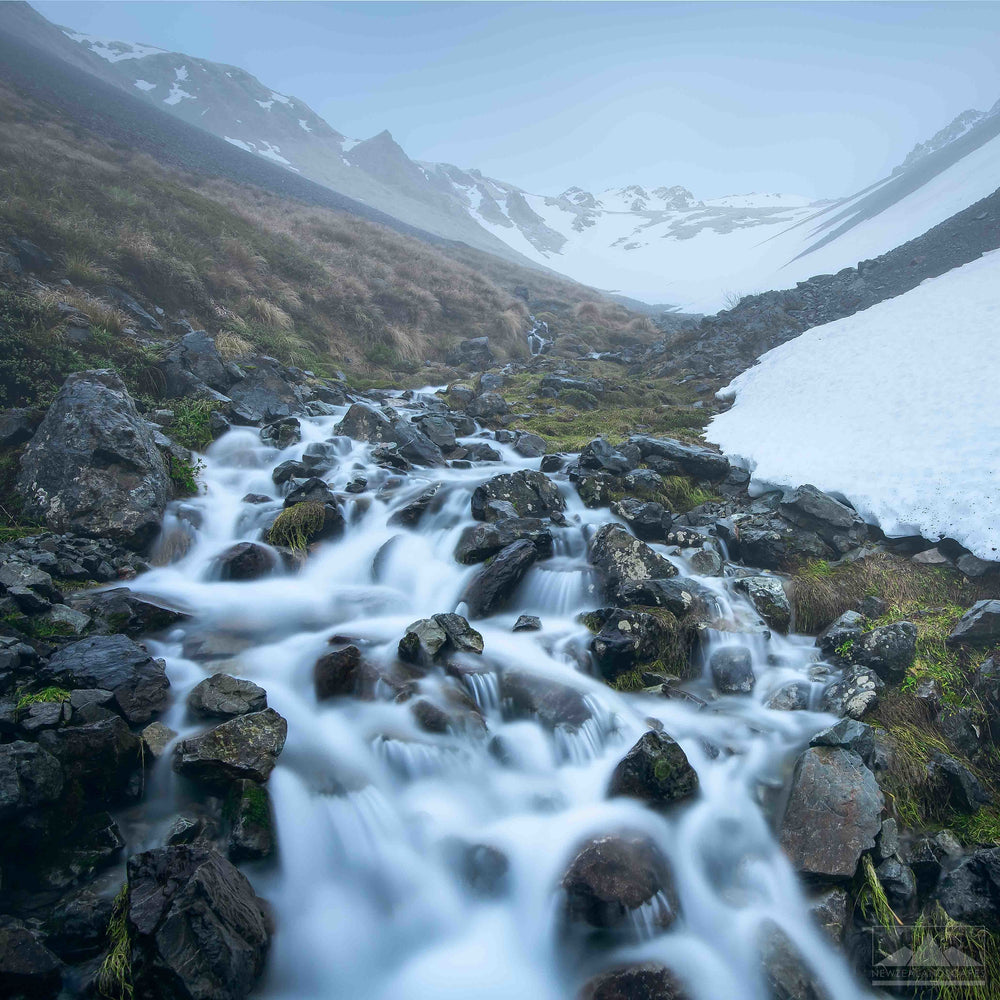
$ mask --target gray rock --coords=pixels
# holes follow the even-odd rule
[[[971,770],[949,755],[933,750],[927,768],[929,777],[933,780],[939,780],[947,790],[951,801],[956,808],[965,813],[975,813],[981,806],[991,803],[992,799]]]
[[[255,370],[233,386],[228,392],[232,405],[232,415],[235,422],[254,425],[294,415],[302,409],[305,395],[277,362],[258,360]]]
[[[800,755],[793,774],[791,791],[780,829],[780,843],[793,865],[801,872],[809,876],[845,880],[853,878],[861,853],[874,847],[876,834],[881,830],[882,795],[874,776],[858,755],[838,747],[820,747],[808,748]]]
[[[564,728],[575,730],[592,717],[592,713],[583,694],[579,689],[544,676],[531,673],[526,670],[507,670],[502,671],[500,678],[500,698],[506,709],[517,717],[533,717],[549,729]]]
[[[596,438],[587,444],[580,453],[578,461],[581,468],[608,473],[613,476],[619,476],[631,470],[637,463],[629,460],[627,456],[613,447],[604,438]]]
[[[948,645],[966,644],[976,646],[988,647],[1000,643],[1000,600],[980,600],[965,613],[947,638]]]
[[[214,570],[220,580],[239,581],[251,581],[270,575],[278,568],[278,558],[273,549],[257,543],[244,541],[233,544],[223,551],[216,559]]]
[[[730,470],[730,463],[724,456],[705,448],[683,444],[673,439],[660,439],[642,436],[636,436],[629,439],[629,443],[639,448],[643,460],[651,458],[660,458],[677,466],[678,471],[695,478],[713,481],[725,478]]]
[[[769,922],[764,925],[761,944],[761,962],[765,978],[772,1000],[832,1000],[831,996],[822,985],[816,975],[806,963],[787,935],[774,924]]]
[[[864,543],[867,538],[867,526],[854,509],[843,504],[811,485],[803,485],[794,490],[786,491],[781,498],[780,511],[785,518],[800,528],[813,531],[836,552],[842,555]]]
[[[610,523],[601,526],[591,540],[589,548],[589,560],[602,576],[606,593],[612,594],[619,585],[626,581],[642,581],[652,579],[668,579],[678,574],[676,568],[642,541],[635,538],[619,524]]]
[[[92,637],[64,646],[54,654],[39,676],[42,682],[72,688],[98,688],[112,693],[117,708],[131,724],[145,723],[166,706],[169,684],[162,661],[153,659],[138,645],[123,635]]]
[[[433,616],[435,622],[443,628],[447,635],[449,648],[457,652],[463,653],[482,654],[484,647],[483,636],[475,629],[471,627],[467,619],[457,614],[451,613],[441,613]]]
[[[212,788],[228,787],[233,781],[244,779],[266,782],[283,748],[287,732],[287,722],[271,708],[264,711],[238,716],[200,735],[182,740],[174,750],[173,767],[179,774]]]
[[[645,612],[614,608],[603,612],[604,621],[600,630],[590,643],[590,648],[599,671],[606,680],[613,681],[622,674],[633,669],[638,665],[650,662],[660,657],[666,647],[674,637],[674,633],[661,618]]]
[[[628,497],[622,500],[612,502],[611,508],[615,514],[623,519],[634,534],[643,541],[665,542],[672,523],[672,517],[669,511],[660,503]]]
[[[500,394],[492,392],[485,392],[473,400],[466,408],[466,412],[471,416],[481,420],[492,421],[504,416],[511,411],[505,399]]]
[[[966,553],[958,557],[955,564],[959,571],[971,578],[979,578],[991,573],[1000,572],[1000,562],[983,560],[970,553]]]
[[[22,741],[0,744],[0,816],[6,823],[29,811],[58,802],[62,793],[64,782],[62,770],[57,759],[37,744]]]
[[[446,355],[447,363],[476,370],[484,370],[493,364],[494,358],[490,349],[488,336],[463,340]]]
[[[139,853],[128,861],[128,925],[132,938],[132,966],[137,995],[149,997],[170,997],[179,1000],[242,1000],[249,995],[264,966],[270,935],[264,909],[245,876],[227,860],[209,847],[180,845]]]
[[[706,548],[699,548],[688,556],[688,561],[693,573],[698,576],[722,576],[724,564],[720,555],[712,549]]]
[[[848,895],[845,889],[839,888],[831,888],[822,892],[810,905],[810,910],[820,925],[834,943],[839,944],[843,939],[847,918]]]
[[[899,622],[876,628],[855,638],[840,656],[847,661],[872,670],[887,683],[898,683],[904,678],[916,655],[917,626],[909,622]]]
[[[455,558],[459,562],[467,565],[485,561],[516,541],[527,540],[534,544],[541,558],[552,555],[553,538],[550,529],[541,519],[514,517],[469,526],[463,530],[455,549]]]
[[[443,650],[448,641],[448,635],[442,625],[432,618],[419,620],[409,625],[398,646],[398,656],[405,662],[423,665],[427,665]]]
[[[689,578],[680,576],[668,579],[626,580],[619,584],[612,595],[614,602],[619,606],[640,605],[638,606],[666,608],[679,618],[698,608],[705,610],[714,607],[715,601],[714,595],[704,586]]]
[[[467,605],[470,617],[477,618],[484,617],[501,608],[507,602],[538,557],[538,550],[530,540],[522,539],[511,544],[500,551],[488,566],[482,567],[470,581],[460,599]]]
[[[524,614],[519,616],[514,625],[512,631],[516,632],[527,631],[539,631],[542,627],[541,621],[537,616]]]
[[[177,733],[159,721],[154,721],[145,727],[141,733],[141,737],[144,749],[154,760],[162,757],[170,743],[177,737]]]
[[[265,425],[261,428],[260,435],[262,442],[280,450],[287,448],[301,441],[301,425],[297,418],[290,416],[280,418]]]
[[[187,704],[190,711],[201,718],[230,718],[240,715],[261,711],[267,707],[267,698],[266,691],[251,681],[237,678],[225,673],[216,673],[197,684],[188,695]]]
[[[350,696],[357,693],[362,671],[362,656],[357,646],[350,644],[341,649],[331,651],[318,659],[314,665],[313,674],[314,684],[317,700],[322,701],[341,696]]]
[[[539,518],[561,513],[565,510],[565,502],[554,483],[541,472],[524,470],[513,473],[505,473],[494,477],[477,487],[472,494],[471,507],[473,519],[484,521],[495,521],[497,517],[491,514],[489,506],[490,501],[503,501],[511,504],[517,517],[525,518],[530,517]]]
[[[914,910],[917,896],[917,882],[912,870],[897,859],[890,857],[880,863],[876,869],[876,873],[885,893],[890,906],[897,915],[906,915]]]
[[[26,516],[41,519],[56,531],[111,538],[136,549],[146,547],[157,533],[170,490],[169,476],[148,424],[141,419],[121,379],[111,371],[91,371],[69,375],[23,455],[17,489],[24,500]]]
[[[533,458],[542,456],[545,454],[547,447],[545,440],[536,434],[526,432],[519,435],[514,446],[515,452],[523,457]]]
[[[736,583],[736,588],[744,592],[755,609],[769,626],[782,633],[788,633],[791,619],[791,606],[780,579],[776,577],[763,575],[742,578]]]
[[[860,719],[877,704],[880,690],[884,685],[874,672],[860,667],[853,667],[846,671],[842,679],[833,684],[823,693],[821,706],[822,710],[853,719]]]
[[[875,749],[875,735],[871,726],[849,718],[841,721],[815,735],[810,742],[810,746],[820,746],[839,747],[856,753],[865,763],[870,765]]]
[[[78,783],[84,794],[93,801],[111,804],[135,795],[140,789],[134,780],[141,768],[141,743],[121,718],[95,706],[96,721],[47,730],[38,735],[39,744],[59,761],[68,783]],[[79,714],[86,719],[87,713],[85,709]]]
[[[436,482],[421,490],[416,497],[390,515],[386,523],[392,526],[415,527],[420,521],[429,508],[433,505],[443,486],[443,482]]]
[[[654,962],[644,962],[618,967],[601,973],[588,980],[579,993],[578,1000],[687,1000],[688,995],[673,973],[664,965]]]
[[[847,611],[838,618],[816,638],[816,644],[826,656],[834,655],[847,644],[851,645],[860,639],[864,632],[865,621],[863,616],[859,613],[854,611]]]
[[[53,1000],[59,994],[62,977],[62,963],[42,942],[39,936],[30,930],[20,921],[3,916],[0,920],[0,982],[3,996],[19,1000],[24,997],[33,1000]]]
[[[426,414],[417,419],[420,429],[433,444],[444,452],[451,452],[457,445],[455,425],[444,415],[438,414]]]
[[[722,694],[743,694],[751,692],[756,681],[751,652],[747,647],[740,645],[727,645],[715,649],[710,657],[709,666],[715,686]]]
[[[663,807],[694,795],[698,788],[698,777],[679,744],[662,733],[652,730],[644,734],[619,763],[613,772],[608,790],[609,797],[624,796],[635,798],[655,807]]]
[[[39,420],[35,412],[27,409],[8,409],[0,411],[0,447],[7,448],[16,448],[30,440],[39,424]]]
[[[1000,932],[1000,848],[979,849],[965,858],[954,869],[943,875],[934,895],[950,918],[963,923],[986,928],[994,933]]]

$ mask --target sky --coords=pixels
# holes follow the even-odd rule
[[[184,2],[105,2],[38,0],[31,5],[58,24],[101,36],[148,44],[242,67],[273,89],[299,97],[344,135],[363,139],[387,128],[412,158],[472,167],[535,193],[557,194],[573,184],[594,191],[636,183],[651,186],[682,184],[700,198],[753,191],[796,193],[815,198],[847,195],[887,174],[911,149],[968,107],[986,110],[1000,98],[1000,2],[884,3],[466,3]]]

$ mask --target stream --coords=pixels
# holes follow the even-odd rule
[[[455,674],[433,669],[418,681],[420,695],[442,706],[471,698],[485,722],[426,732],[390,686],[376,681],[373,699],[316,700],[312,665],[335,641],[356,643],[369,663],[389,668],[408,624],[436,613],[466,610],[459,599],[478,566],[462,566],[453,555],[476,486],[500,472],[539,465],[492,441],[504,460],[465,468],[419,469],[404,478],[371,462],[371,445],[332,435],[346,406],[332,415],[302,419],[302,441],[282,451],[262,443],[258,431],[236,427],[206,452],[202,495],[171,505],[165,528],[191,535],[184,556],[135,580],[133,589],[190,612],[190,619],[147,645],[166,661],[174,698],[162,721],[185,737],[201,728],[185,712],[185,695],[199,680],[219,670],[252,680],[267,690],[268,704],[288,720],[288,740],[269,783],[279,844],[277,861],[243,866],[258,892],[272,907],[276,930],[260,995],[273,1000],[567,1000],[596,972],[625,962],[658,961],[672,968],[695,1000],[767,1000],[758,935],[771,921],[785,931],[833,1000],[866,995],[810,913],[804,888],[779,848],[767,818],[780,802],[796,753],[835,718],[817,711],[781,711],[765,707],[774,692],[790,683],[809,684],[815,705],[824,682],[812,677],[818,651],[809,636],[740,635],[752,647],[757,684],[749,695],[715,695],[707,675],[685,684],[693,700],[618,693],[599,679],[589,663],[589,633],[576,617],[603,605],[586,555],[588,537],[613,514],[585,508],[563,472],[551,475],[567,501],[566,526],[553,526],[554,554],[534,565],[505,611],[472,623],[483,635],[486,651]],[[627,935],[603,948],[574,948],[563,930],[560,880],[584,840],[624,829],[641,832],[656,842],[671,864],[681,915],[666,933],[658,928],[656,899],[634,910]],[[328,443],[334,468],[321,474],[341,498],[348,528],[339,540],[324,543],[294,572],[246,582],[222,582],[213,571],[219,553],[238,540],[256,540],[282,501],[270,470],[322,441]],[[611,772],[652,721],[681,744],[701,781],[697,795],[661,814],[629,798],[606,798]],[[498,676],[516,668],[579,690],[591,717],[577,728],[516,714],[501,700]],[[157,846],[186,801],[184,784],[171,770],[167,753],[152,775],[136,850]],[[445,486],[414,529],[387,526],[389,516],[438,480]],[[724,578],[697,578],[714,592],[727,619],[756,622],[756,615]],[[540,631],[511,631],[522,613],[540,617]],[[653,545],[688,577],[693,575],[675,549]],[[733,636],[710,631],[703,642],[702,656]],[[363,493],[343,492],[359,474],[369,481]],[[271,498],[266,504],[242,502],[249,493]],[[404,416],[411,404],[399,397],[391,403]]]

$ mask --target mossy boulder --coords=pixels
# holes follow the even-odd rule
[[[662,807],[692,796],[698,789],[698,777],[679,744],[661,732],[650,730],[643,735],[615,768],[608,789],[609,797],[624,796],[636,798],[654,807]]]

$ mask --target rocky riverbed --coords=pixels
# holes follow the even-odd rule
[[[4,445],[19,449],[18,494],[40,529],[3,543],[0,571],[0,996],[22,996],[482,998],[833,998],[866,996],[872,984],[872,934],[881,958],[919,947],[938,932],[979,963],[995,962],[1000,918],[1000,824],[992,830],[999,697],[1000,594],[993,566],[965,564],[961,550],[884,539],[848,506],[810,486],[751,499],[746,475],[713,450],[654,434],[594,438],[580,450],[555,453],[546,437],[518,429],[505,393],[517,374],[491,365],[487,344],[469,343],[454,359],[473,377],[426,390],[360,392],[261,357],[234,371],[203,332],[191,331],[167,360],[177,395],[201,395],[214,443],[194,456],[171,439],[172,413],[141,414],[119,377],[107,370],[71,374],[44,415],[9,410],[0,421]],[[927,571],[954,597],[969,597],[944,636],[929,631],[933,607],[905,619],[901,578],[914,590]],[[571,367],[543,376],[544,399],[599,397],[605,387]],[[197,494],[172,499],[171,462],[197,470]],[[922,673],[939,638],[940,662],[962,678]]]

